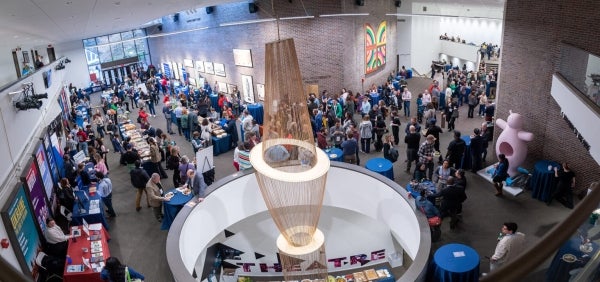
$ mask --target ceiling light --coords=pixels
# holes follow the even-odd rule
[[[296,16],[294,17],[283,17],[278,19],[282,20],[286,20],[303,19],[311,19],[315,17],[313,16]]]
[[[249,24],[258,23],[275,21],[277,19],[273,18],[268,18],[266,19],[251,20],[243,21],[231,22],[227,23],[223,23],[219,25],[221,27],[239,25]]]
[[[115,3],[113,4],[118,6],[122,3],[120,1],[116,1],[117,2],[113,2]]]
[[[69,5],[70,5],[74,2],[71,1],[68,1],[64,4]]]
[[[319,17],[337,17],[354,16],[367,16],[370,14],[368,13],[346,13],[344,14],[327,14],[319,15]]]

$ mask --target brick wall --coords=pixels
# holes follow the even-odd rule
[[[504,33],[502,47],[502,59],[499,76],[497,108],[497,117],[506,119],[510,110],[520,113],[526,117],[525,130],[535,133],[535,140],[529,143],[528,163],[532,164],[535,160],[546,159],[569,162],[577,174],[578,188],[585,189],[591,182],[600,180],[600,168],[583,147],[561,117],[560,107],[550,95],[552,74],[559,70],[561,49],[561,41],[598,55],[600,52],[600,38],[595,32],[596,19],[600,17],[600,13],[597,7],[597,1],[557,0],[544,2],[529,0],[514,1],[507,0],[505,11]],[[574,69],[571,71],[580,73],[581,70]],[[501,131],[496,129],[496,137]]]
[[[319,84],[319,90],[327,90],[331,93],[338,93],[341,88],[345,87],[355,92],[363,89],[361,79],[365,78],[364,87],[371,85],[384,83],[391,71],[395,69],[396,45],[396,18],[384,15],[395,11],[394,1],[366,1],[363,7],[354,5],[354,0],[302,1],[274,1],[274,11],[271,6],[271,0],[256,1],[260,11],[250,15],[247,3],[218,5],[212,14],[206,14],[204,9],[197,9],[195,13],[180,13],[179,23],[174,23],[172,17],[163,18],[163,33],[208,26],[209,29],[149,39],[149,46],[154,65],[159,65],[163,62],[175,62],[182,63],[184,59],[202,60],[225,64],[226,77],[203,74],[212,85],[216,80],[233,84],[240,84],[242,74],[252,75],[254,83],[264,83],[264,44],[278,39],[278,31],[280,38],[294,38],[304,84]],[[381,69],[365,77],[364,49],[364,23],[376,26],[384,19],[388,21],[387,42],[387,64]],[[283,17],[324,14],[329,13],[360,13],[372,14],[364,17],[335,17],[279,21],[279,32],[275,22],[271,22],[224,27],[219,27],[219,23],[266,18],[274,16]],[[233,48],[242,49],[251,49],[254,67],[250,68],[235,66],[232,52]]]

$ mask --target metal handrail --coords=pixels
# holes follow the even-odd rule
[[[481,279],[482,282],[497,281],[518,281],[524,277],[554,254],[559,247],[564,244],[590,215],[593,211],[597,209],[600,202],[600,187],[598,182],[593,182],[590,186],[591,191],[572,211],[570,215],[546,233],[537,244],[521,254],[511,262],[502,266]]]

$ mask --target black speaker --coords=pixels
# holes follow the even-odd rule
[[[209,14],[213,13],[214,9],[214,6],[208,6],[210,7],[206,7],[206,13]]]
[[[365,5],[365,1],[363,0],[356,0],[356,5],[360,6],[364,6]]]
[[[249,3],[249,12],[252,13],[256,13],[259,9],[259,7],[254,3]]]
[[[173,16],[173,20],[174,22],[178,22],[179,20],[179,15],[180,17],[179,13],[175,13]]]
[[[396,0],[395,2],[395,6],[398,7],[402,6],[401,5],[401,1],[400,0]]]

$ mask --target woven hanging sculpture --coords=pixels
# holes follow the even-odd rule
[[[315,147],[309,115],[293,39],[287,39],[266,44],[265,58],[265,89],[264,120],[262,142],[253,148],[250,154],[250,160],[256,171],[256,175],[261,192],[271,215],[282,236],[277,241],[285,278],[290,281],[292,277],[326,278],[326,266],[323,234],[317,229],[325,188],[327,174],[330,163],[325,153]]]

